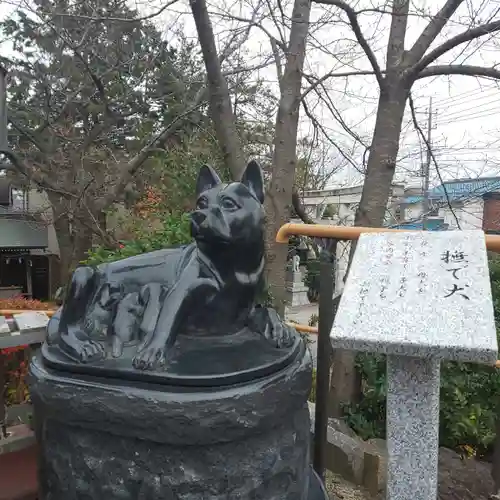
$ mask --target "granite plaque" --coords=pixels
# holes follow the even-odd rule
[[[489,363],[493,364],[497,358],[497,343],[484,233],[477,230],[471,231],[413,232],[394,232],[361,234],[331,334],[333,347],[380,353]]]

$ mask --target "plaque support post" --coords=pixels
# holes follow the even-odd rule
[[[406,356],[388,355],[387,360],[387,435],[388,457],[387,500],[435,500],[437,495],[439,416],[440,360],[434,357],[426,359]]]

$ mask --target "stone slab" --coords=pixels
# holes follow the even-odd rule
[[[8,323],[5,317],[4,316],[0,316],[0,335],[6,335],[10,334],[10,328]]]
[[[308,291],[308,287],[303,284],[305,283],[299,282],[301,283],[295,282],[285,282],[285,286],[288,292],[301,292],[305,291],[306,292]]]
[[[287,289],[288,301],[289,305],[292,307],[308,305],[310,303],[307,292],[308,292],[307,288],[304,290],[299,291]]]
[[[424,357],[434,356],[438,358],[492,364],[496,361],[498,350],[484,236],[483,231],[462,231],[418,232],[405,232],[361,234],[331,334],[333,347],[380,353]]]
[[[285,279],[287,282],[298,283],[302,283],[303,281],[303,277],[301,271],[294,271],[290,269],[288,270],[287,270]]]
[[[42,328],[46,328],[49,321],[49,317],[45,313],[37,311],[28,311],[13,315],[18,327],[18,328],[21,333],[25,333]]]
[[[28,333],[21,334],[19,331],[13,332],[9,335],[0,335],[0,349],[15,347],[19,346],[36,344],[40,344],[44,342],[46,338],[46,333],[45,329],[39,329]]]
[[[33,446],[36,442],[34,433],[26,424],[21,424],[6,428],[9,436],[6,438],[0,439],[0,455],[15,452]]]

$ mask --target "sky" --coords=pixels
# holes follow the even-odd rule
[[[496,118],[500,111],[500,88],[498,83],[491,80],[462,76],[442,76],[416,81],[412,91],[420,127],[426,131],[430,102],[432,98],[432,144],[441,177],[446,179],[492,175],[500,175],[500,121]],[[377,109],[378,89],[375,78],[370,76],[329,77],[321,90],[322,100],[311,91],[307,96],[307,105],[323,128],[318,145],[312,152],[312,157],[323,161],[327,169],[342,167],[330,181],[331,186],[360,184],[363,178],[359,171],[344,162],[332,142],[349,154],[355,164],[361,166],[364,147],[370,143]],[[288,40],[287,29],[281,35],[272,18],[278,15],[278,2],[273,0],[271,14],[265,8],[269,0],[207,0],[218,45],[222,48],[235,29],[244,29],[253,12],[268,12],[264,19],[258,14],[255,19],[262,27],[252,27],[247,41],[240,49],[250,66],[257,66],[268,60],[270,65],[253,72],[254,78],[262,79],[277,94],[278,90],[276,68],[272,61],[268,34]],[[368,60],[356,42],[344,15],[335,7],[313,5],[304,73],[318,78],[330,72],[337,74],[371,69]],[[381,0],[358,0],[347,2],[357,10],[366,10],[359,17],[361,27],[380,64],[384,68],[390,16],[379,11],[389,2]],[[416,186],[423,181],[418,175],[421,163],[425,158],[425,146],[414,129],[408,108],[400,141],[400,152],[397,164],[397,180]],[[491,67],[500,60],[500,35],[488,35],[475,42],[461,46],[439,59],[438,64],[465,64]],[[431,48],[468,27],[500,16],[500,2],[496,0],[468,0],[460,7]],[[180,0],[153,20],[166,38],[175,41],[177,29],[182,28],[186,37],[196,40],[196,32],[187,0]],[[410,49],[431,16],[443,5],[445,0],[412,0],[405,47]],[[131,3],[143,14],[155,13],[166,0],[142,1]],[[302,110],[299,136],[313,138],[313,126]],[[0,18],[11,15],[13,4],[23,0],[0,0]],[[286,19],[290,17],[292,0],[282,0]],[[431,185],[439,184],[439,177],[435,168],[431,167]],[[0,43],[1,53],[12,51],[8,44]],[[332,106],[344,125],[333,117]]]

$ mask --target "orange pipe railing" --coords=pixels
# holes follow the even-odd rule
[[[293,327],[298,331],[303,333],[307,333],[315,335],[319,334],[318,333],[318,328],[313,326],[304,325],[292,322],[286,322],[286,324]]]
[[[357,240],[362,233],[381,232],[392,232],[411,231],[404,229],[381,228],[359,227],[335,226],[324,225],[288,223],[282,226],[277,233],[276,240],[279,243],[287,243],[291,235],[298,235],[322,238],[330,238],[340,240]],[[486,248],[490,251],[500,253],[500,235],[485,235]]]
[[[0,309],[0,316],[6,316],[28,312],[37,312],[44,313],[48,316],[50,317],[54,315],[56,311],[57,310],[36,310],[32,309],[28,310],[14,309],[6,309],[4,310]]]

